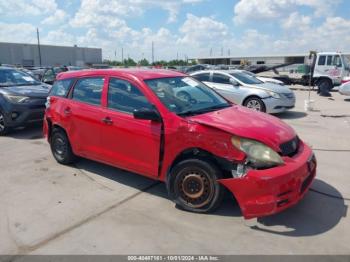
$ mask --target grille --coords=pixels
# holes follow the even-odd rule
[[[298,151],[299,145],[300,142],[298,137],[297,136],[291,140],[280,145],[281,153],[282,156],[287,156],[291,157],[295,155]]]

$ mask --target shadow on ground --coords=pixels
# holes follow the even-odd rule
[[[41,123],[39,124],[33,124],[26,127],[17,128],[10,131],[7,135],[7,137],[11,137],[17,139],[21,139],[30,140],[39,139],[43,138],[43,127]]]
[[[93,173],[129,187],[132,187],[145,192],[171,201],[169,197],[167,192],[165,183],[160,182],[137,174],[126,171],[113,167],[106,165],[93,161],[85,159],[80,159],[74,166],[81,171],[83,175],[89,176],[87,172]],[[238,205],[235,200],[229,192],[226,192],[225,197],[221,206],[213,213],[208,215],[233,216],[237,217],[242,216],[240,209]],[[93,179],[90,176],[89,179]]]
[[[307,113],[303,112],[295,111],[287,111],[282,113],[276,114],[274,115],[277,117],[283,119],[296,119],[303,118],[307,116]]]
[[[257,219],[258,225],[252,226],[252,229],[274,234],[294,237],[318,235],[326,232],[330,230],[338,224],[343,217],[346,217],[348,207],[345,204],[344,200],[340,192],[335,188],[321,180],[316,179],[312,185],[311,189],[300,203],[293,207],[284,211],[284,212],[274,215]],[[335,197],[332,197],[318,193],[321,192]],[[312,191],[313,188],[319,192]]]

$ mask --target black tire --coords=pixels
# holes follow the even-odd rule
[[[189,159],[180,162],[173,168],[168,178],[167,185],[169,195],[179,208],[188,211],[198,213],[208,213],[213,211],[219,207],[223,199],[225,190],[217,181],[217,180],[222,178],[222,172],[213,164],[211,162],[199,159]]]
[[[76,159],[76,157],[72,151],[70,143],[68,138],[65,132],[61,129],[54,129],[51,136],[50,143],[52,153],[57,162],[61,164],[66,165],[74,163]]]
[[[244,106],[253,110],[261,112],[266,112],[266,107],[264,103],[259,97],[253,96],[251,97],[249,97],[244,101],[243,106]]]
[[[4,115],[0,110],[0,136],[3,136],[7,134],[10,129],[9,128],[7,125],[6,120]]]
[[[331,96],[330,91],[333,87],[332,82],[330,80],[324,79],[322,79],[317,82],[318,92],[317,92],[320,96],[324,96],[327,97]]]

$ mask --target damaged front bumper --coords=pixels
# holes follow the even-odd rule
[[[288,208],[297,203],[302,199],[308,190],[316,174],[316,160],[312,151],[306,144],[300,142],[299,152],[291,158],[289,157],[284,157],[285,165],[263,170],[249,170],[245,176],[241,178],[231,178],[218,180],[218,181],[233,193],[238,202],[244,217],[246,219],[274,214]]]

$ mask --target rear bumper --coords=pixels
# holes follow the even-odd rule
[[[294,205],[302,199],[308,190],[316,174],[316,160],[311,149],[306,145],[302,143],[301,144],[298,154],[292,158],[284,157],[285,165],[264,170],[250,170],[246,176],[242,178],[232,178],[219,180],[219,182],[231,191],[236,198],[240,206],[243,215],[246,219],[265,216],[277,213]]]

